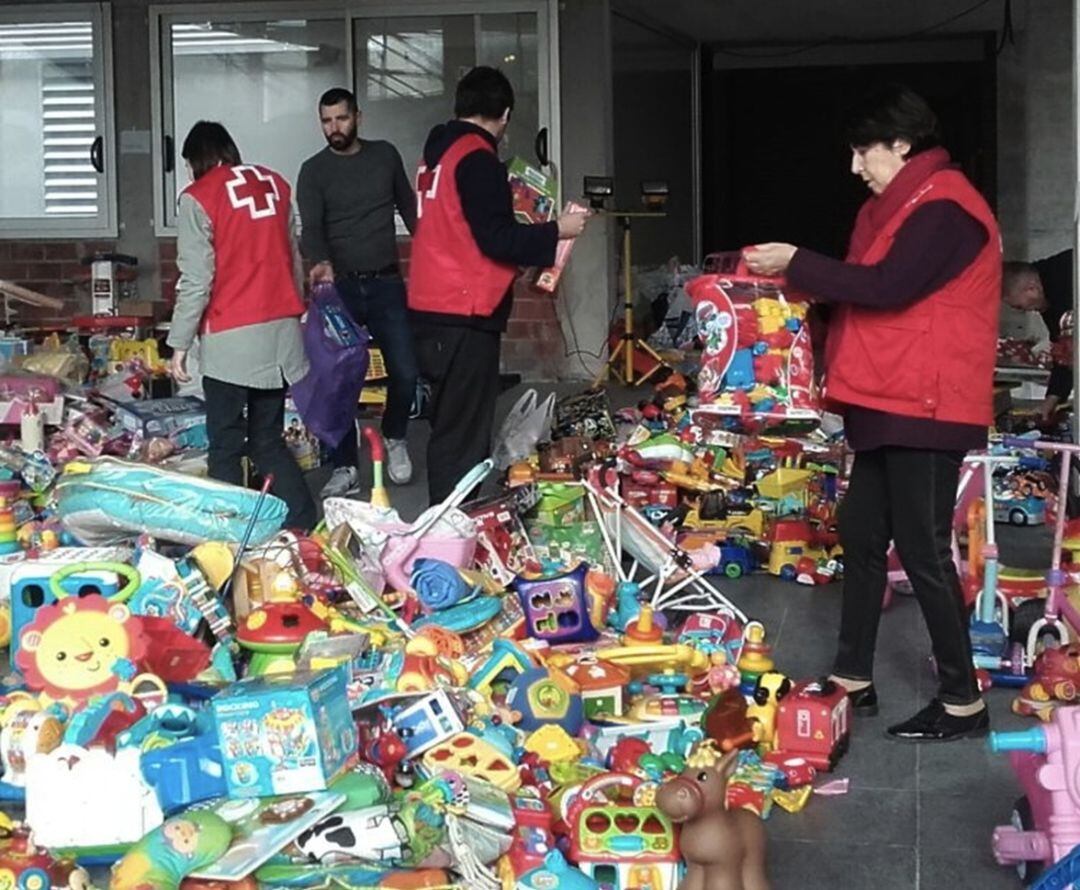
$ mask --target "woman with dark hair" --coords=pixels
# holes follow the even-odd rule
[[[233,484],[243,484],[242,458],[248,455],[261,473],[274,475],[273,492],[287,502],[287,526],[307,531],[317,523],[316,509],[302,474],[283,439],[285,387],[308,373],[298,320],[303,311],[300,263],[296,248],[289,183],[277,173],[262,166],[244,164],[229,132],[220,123],[201,121],[193,126],[181,149],[193,182],[179,196],[177,222],[177,263],[180,273],[168,343],[172,348],[171,373],[179,383],[191,382],[186,359],[197,334],[200,339],[200,358],[209,443],[208,468],[210,477]]]
[[[872,193],[857,215],[846,261],[841,262],[789,244],[765,243],[745,252],[749,268],[760,275],[786,274],[790,288],[835,305],[826,346],[825,397],[844,415],[846,436],[856,458],[839,520],[845,567],[839,643],[832,678],[848,690],[856,714],[876,715],[879,701],[872,681],[875,644],[886,581],[886,553],[893,540],[929,629],[939,680],[938,695],[914,717],[886,729],[889,736],[903,741],[945,741],[986,733],[990,722],[975,679],[966,610],[951,552],[952,512],[964,453],[984,447],[992,414],[992,380],[996,346],[1002,262],[1000,235],[990,208],[941,147],[937,118],[922,98],[904,87],[889,85],[873,93],[853,111],[848,128],[853,173],[863,179]]]

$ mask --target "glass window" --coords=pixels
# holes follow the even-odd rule
[[[294,183],[302,161],[325,145],[315,109],[319,95],[333,86],[348,86],[345,19],[284,18],[273,20],[238,20],[238,16],[196,20],[190,16],[164,15],[160,21],[161,38],[164,153],[160,161],[163,189],[159,199],[158,230],[174,225],[176,196],[189,182],[180,153],[186,134],[197,120],[217,120],[228,128],[246,161],[270,166]]]
[[[105,4],[67,6],[52,12],[37,7],[19,6],[0,8],[0,230],[8,237],[115,235],[115,204],[112,181],[114,146],[106,134],[112,134],[111,73],[105,61],[112,58],[108,46],[109,21]]]
[[[430,128],[452,117],[456,81],[474,65],[485,64],[500,68],[510,79],[515,91],[515,109],[500,152],[505,159],[518,155],[533,159],[537,130],[550,120],[548,113],[541,114],[541,88],[538,32],[541,18],[537,11],[503,13],[381,16],[357,18],[354,23],[357,97],[363,113],[361,130],[368,138],[390,140],[398,149],[411,176],[418,164]]]

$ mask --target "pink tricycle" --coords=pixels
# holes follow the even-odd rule
[[[1017,732],[996,732],[990,734],[989,745],[992,752],[1010,752],[1010,760],[1025,793],[1016,803],[1011,824],[997,827],[993,834],[993,851],[998,864],[1015,866],[1024,882],[1029,883],[1039,872],[1063,858],[1080,843],[1080,707],[1058,707],[1048,724]]]

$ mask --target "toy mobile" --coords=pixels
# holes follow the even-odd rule
[[[773,522],[767,536],[769,547],[769,558],[766,566],[769,573],[787,580],[795,580],[799,573],[799,565],[806,558],[816,561],[827,561],[835,555],[835,549],[822,546],[819,535],[805,519],[781,519]]]
[[[1054,713],[1050,723],[1024,731],[991,733],[989,740],[990,750],[996,753],[1009,752],[1010,760],[1025,794],[1016,801],[1009,825],[998,826],[993,832],[993,852],[998,864],[1016,867],[1023,882],[1028,883],[1043,869],[1062,859],[1080,843],[1080,771],[1080,707],[1060,707]]]
[[[776,715],[774,751],[786,757],[801,757],[817,769],[823,771],[831,771],[846,751],[850,742],[851,708],[850,700],[843,689],[830,681],[804,681],[795,684],[789,693],[780,700]]]
[[[995,521],[1008,523],[1015,526],[1042,525],[1046,519],[1045,503],[1043,499],[1035,496],[1006,497],[998,495],[995,500],[993,515]]]
[[[45,850],[34,846],[27,829],[14,827],[4,828],[0,840],[0,875],[3,879],[6,890],[47,890],[51,888],[70,888],[74,890],[82,890],[91,886],[90,879],[85,870],[79,867],[71,860],[55,858]]]

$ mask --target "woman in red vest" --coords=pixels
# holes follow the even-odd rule
[[[841,509],[840,530],[846,559],[839,645],[832,678],[848,689],[856,714],[876,715],[879,703],[872,681],[875,644],[886,580],[886,553],[894,540],[930,633],[939,679],[938,695],[914,717],[886,729],[889,736],[904,741],[944,741],[987,732],[989,720],[974,674],[966,608],[951,553],[952,516],[961,463],[967,451],[983,448],[992,419],[992,383],[1000,302],[1001,244],[997,225],[989,206],[941,148],[938,120],[923,99],[904,87],[889,85],[868,96],[853,113],[848,128],[853,173],[863,179],[872,193],[858,214],[844,263],[789,244],[763,244],[747,251],[746,261],[755,274],[786,275],[791,288],[835,305],[826,346],[825,396],[844,415],[846,436],[855,456],[848,492]]]
[[[206,406],[209,476],[239,486],[243,481],[242,458],[248,455],[261,473],[274,476],[273,492],[288,504],[287,526],[307,531],[317,523],[316,508],[299,467],[283,441],[285,386],[302,378],[308,371],[298,320],[303,311],[299,260],[294,239],[290,187],[285,179],[268,168],[244,163],[229,133],[220,123],[199,121],[186,136],[182,151],[193,181],[179,196],[177,260],[180,275],[168,341],[173,350],[170,373],[181,383],[191,381],[186,359],[197,334],[200,339],[199,363]]]

